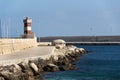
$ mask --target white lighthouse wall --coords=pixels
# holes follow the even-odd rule
[[[23,28],[25,29],[23,30],[27,31],[31,31],[31,26],[28,26]]]

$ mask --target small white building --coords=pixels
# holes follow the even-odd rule
[[[65,41],[61,39],[56,39],[58,40],[54,40],[52,43],[53,46],[57,46],[55,47],[60,49],[66,46],[66,42]]]

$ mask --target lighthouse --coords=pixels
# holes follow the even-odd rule
[[[34,32],[33,34],[31,26],[32,24],[32,19],[28,17],[27,17],[23,20],[24,24],[24,36],[22,37],[27,38],[34,38]]]
[[[27,17],[23,20],[24,24],[24,34],[31,34],[32,33],[31,29],[32,19],[31,19],[28,17]]]

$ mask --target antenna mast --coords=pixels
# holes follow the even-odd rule
[[[0,38],[2,38],[2,33],[1,22],[1,18],[0,20]]]

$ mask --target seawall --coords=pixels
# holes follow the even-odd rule
[[[24,49],[37,46],[36,39],[0,39],[0,55],[3,54],[8,54],[16,52]]]
[[[120,36],[56,36],[54,37],[41,37],[39,38],[41,39],[37,38],[38,43],[39,41],[44,42],[51,42],[56,39],[62,39],[66,41],[67,42],[120,42]]]
[[[120,42],[68,42],[65,44],[70,45],[120,45]]]

